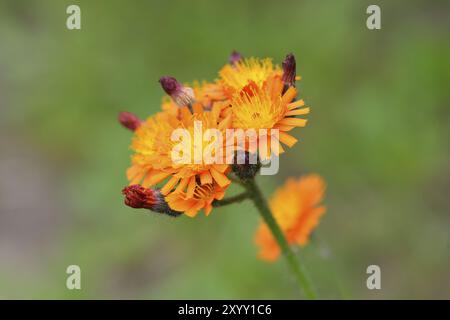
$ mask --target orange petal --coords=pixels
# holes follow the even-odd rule
[[[146,173],[147,172],[143,171],[141,172],[140,172],[136,174],[135,173],[131,179],[130,178],[130,177],[128,178],[130,181],[130,185],[133,185],[139,183],[145,175]]]
[[[305,104],[303,99],[300,99],[296,101],[289,104],[288,105],[288,109],[292,110],[293,109],[304,106]]]
[[[292,136],[284,132],[280,132],[279,135],[279,140],[288,146],[291,147],[295,144],[298,140]]]
[[[204,172],[200,174],[200,179],[201,185],[208,184],[208,183],[211,184],[212,182],[212,178],[211,174],[207,171]]]
[[[289,116],[301,115],[308,114],[310,112],[310,108],[309,107],[307,108],[297,109],[289,111],[284,115]]]
[[[282,125],[289,125],[299,127],[303,127],[306,125],[307,121],[306,119],[294,118],[285,118],[281,120],[278,123]]]
[[[201,103],[197,103],[199,102],[195,103],[192,106],[193,112],[195,113],[199,113],[203,112],[203,105],[202,107]]]
[[[142,183],[142,186],[147,187],[151,186],[160,182],[167,178],[170,174],[170,173],[165,172],[161,171],[157,171],[155,170],[148,174]]]
[[[212,209],[213,208],[211,204],[207,204],[204,208],[204,212],[207,217],[210,213]]]
[[[216,191],[214,198],[218,200],[220,200],[224,198],[225,192],[223,191]]]
[[[183,213],[190,217],[195,217],[200,209],[203,207],[204,203],[203,202],[205,201],[197,201],[193,206]]]
[[[295,127],[293,126],[289,126],[277,124],[273,127],[276,129],[280,129],[278,130],[283,131],[287,132],[290,131]]]
[[[190,209],[195,203],[195,200],[193,199],[186,200],[180,199],[179,199],[172,201],[168,201],[169,207],[173,210],[183,212]]]
[[[167,195],[175,186],[180,180],[180,178],[175,176],[172,176],[170,180],[164,185],[164,187],[160,190],[163,195]]]
[[[189,182],[187,191],[186,196],[187,198],[191,198],[193,197],[196,185],[196,180],[195,176],[193,177],[191,177]]]
[[[181,115],[181,118],[185,119],[189,119],[190,118],[192,114],[191,113],[187,107],[183,107],[179,109],[181,111],[179,111]]]
[[[181,178],[180,184],[178,186],[175,190],[175,192],[177,192],[184,191],[184,190],[188,184],[189,182],[189,178],[183,178],[182,180]]]
[[[218,184],[220,187],[224,187],[230,184],[231,182],[224,174],[218,171],[213,168],[211,168],[210,171],[211,174],[214,179]]]
[[[293,87],[289,87],[289,88],[282,97],[282,102],[283,104],[287,104],[293,100],[297,94],[297,90]]]
[[[228,164],[215,164],[214,163],[213,168],[222,173],[224,173],[228,167]]]
[[[143,171],[141,167],[136,165],[134,165],[127,169],[126,174],[128,180],[132,180],[139,174],[143,175]]]
[[[232,122],[232,114],[229,114],[226,118],[219,123],[218,128],[220,130],[222,130],[230,127]]]

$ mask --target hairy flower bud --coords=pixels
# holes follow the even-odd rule
[[[286,57],[284,61],[282,62],[283,72],[282,80],[284,81],[285,87],[286,88],[291,87],[295,87],[296,75],[296,63],[295,56],[291,53],[286,56]]]
[[[122,190],[122,194],[126,196],[124,202],[127,206],[134,208],[143,208],[148,209],[152,211],[169,215],[174,217],[179,216],[182,212],[178,212],[171,209],[170,208],[164,198],[164,197],[158,189],[152,189],[143,187],[139,185],[132,185],[126,187]]]
[[[132,131],[134,131],[142,124],[142,120],[138,118],[135,114],[128,112],[120,112],[118,116],[118,119],[121,124],[126,128]]]
[[[238,52],[234,50],[231,54],[229,58],[229,64],[234,65],[243,58],[242,55]]]
[[[234,164],[231,165],[231,168],[234,174],[240,179],[245,181],[246,180],[253,178],[259,171],[261,167],[261,163],[258,158],[256,154],[251,155],[249,154],[251,153],[245,152],[245,162],[242,164],[238,164],[235,156]],[[252,157],[256,158],[256,163],[250,163],[250,158],[253,158]]]
[[[193,89],[189,87],[185,87],[181,84],[174,78],[169,76],[161,77],[159,81],[163,89],[167,94],[171,96],[172,100],[180,107],[186,106],[191,107],[195,99]]]

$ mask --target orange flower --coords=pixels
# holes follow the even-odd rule
[[[320,205],[325,191],[325,184],[321,177],[317,175],[310,175],[295,179],[292,178],[287,181],[284,186],[277,190],[269,202],[272,213],[287,240],[289,244],[297,244],[303,246],[307,244],[311,233],[319,222],[319,218],[325,213],[325,207]],[[280,249],[269,228],[265,223],[261,222],[257,230],[255,237],[255,242],[260,247],[259,256],[262,260],[273,261],[279,257],[280,253]]]
[[[309,114],[309,108],[304,106],[304,100],[295,100],[297,93],[297,89],[291,85],[283,94],[284,88],[284,83],[280,74],[270,76],[260,87],[256,82],[251,81],[240,93],[234,95],[231,103],[232,117],[233,115],[232,128],[253,129],[268,129],[266,146],[270,147],[273,143],[277,148],[273,150],[276,155],[285,152],[279,141],[291,148],[298,140],[287,133],[295,127],[304,127],[308,121],[297,116]],[[272,129],[278,129],[279,136],[277,138]],[[267,155],[262,154],[263,159],[270,156],[270,148]],[[250,153],[256,151],[249,149]],[[272,139],[276,140],[271,143]]]
[[[212,202],[215,200],[220,200],[224,197],[225,191],[229,185],[222,187],[215,182],[202,184],[192,180],[194,183],[189,186],[186,192],[184,191],[176,191],[170,194],[165,198],[169,206],[172,210],[184,212],[188,217],[195,217],[198,213],[199,210],[203,209],[206,216],[208,216],[212,209]]]
[[[271,76],[276,75],[282,75],[282,71],[278,66],[274,66],[270,58],[262,59],[253,58],[241,59],[231,64],[225,65],[219,72],[221,84],[224,88],[224,92],[229,94],[230,98],[234,93],[238,92],[251,82],[253,82],[260,86]]]
[[[202,140],[199,147],[193,140],[197,136],[203,138],[201,130],[216,129],[221,132],[228,128],[232,118],[220,119],[220,107],[215,107],[210,111],[205,111],[200,104],[194,102],[192,114],[187,107],[181,107],[179,117],[167,112],[162,112],[150,118],[136,129],[131,148],[135,153],[132,158],[132,166],[128,169],[127,175],[131,185],[141,183],[143,187],[149,187],[168,179],[160,190],[163,195],[167,195],[172,192],[190,190],[194,187],[198,180],[201,185],[216,183],[222,188],[226,187],[231,181],[226,177],[226,171],[229,166],[225,164],[225,160],[220,159],[219,163],[195,163],[194,158],[197,151],[203,156],[210,143]],[[177,163],[172,160],[172,151],[181,144],[184,150],[190,150],[190,163]],[[172,141],[172,135],[175,129],[185,129],[193,139],[186,141],[176,142]],[[225,142],[220,146],[224,159],[226,155],[226,146]],[[198,129],[195,123],[201,123],[202,128]]]

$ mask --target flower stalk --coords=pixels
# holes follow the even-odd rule
[[[247,192],[243,192],[239,194],[238,195],[226,198],[221,200],[217,200],[213,202],[213,206],[216,207],[226,206],[227,205],[243,201],[244,200],[249,198],[249,193]]]
[[[289,265],[303,291],[306,298],[309,299],[316,299],[316,294],[303,266],[299,262],[289,245],[280,228],[273,216],[269,208],[266,200],[262,194],[254,179],[245,180],[245,187],[251,199],[261,215],[264,221],[270,229],[274,237],[286,258]]]

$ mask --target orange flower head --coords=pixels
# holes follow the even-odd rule
[[[307,244],[311,233],[317,225],[321,216],[325,213],[325,207],[319,204],[323,198],[325,190],[325,184],[321,177],[317,175],[309,175],[296,179],[290,178],[283,187],[277,190],[270,200],[269,204],[273,215],[289,244],[296,244],[302,246]],[[280,256],[280,249],[270,230],[266,224],[261,222],[257,230],[255,237],[255,242],[259,247],[259,257],[267,261],[274,261]]]
[[[205,140],[203,134],[207,129],[212,129],[224,136],[224,132],[231,123],[231,117],[220,119],[220,108],[216,107],[206,112],[200,104],[194,102],[192,114],[187,107],[180,108],[180,113],[176,116],[167,111],[150,118],[137,129],[130,148],[135,152],[132,158],[132,165],[126,173],[131,184],[141,183],[145,187],[149,187],[161,182],[166,181],[160,191],[165,196],[173,192],[184,192],[187,197],[194,197],[192,192],[196,185],[216,184],[223,189],[231,183],[226,174],[229,167],[221,157],[225,158],[226,154],[225,147],[225,140],[217,144],[219,152],[216,156],[216,148],[210,148],[211,140],[215,141],[214,137],[210,140]],[[189,161],[181,162],[174,161],[173,154],[177,148],[188,155]],[[178,140],[173,140],[173,133],[178,129],[182,129],[187,135],[187,141],[183,136]],[[213,157],[217,156],[217,162],[206,162],[203,156],[208,153]],[[200,162],[195,161],[196,154],[200,154]]]
[[[279,142],[281,142],[291,148],[298,140],[286,132],[288,132],[296,127],[304,127],[308,121],[297,116],[309,114],[309,108],[304,107],[304,100],[295,100],[297,93],[296,87],[290,87],[283,94],[284,83],[280,75],[272,75],[261,86],[252,81],[242,89],[240,93],[234,95],[231,104],[231,109],[233,118],[232,127],[246,129],[267,129],[268,131],[266,144],[269,147],[275,142],[274,154],[285,152]],[[278,129],[279,136],[275,137],[273,129]],[[270,148],[268,149],[268,155],[262,155],[264,159],[270,155]],[[272,143],[271,139],[276,139]],[[249,150],[251,153],[255,150]]]

